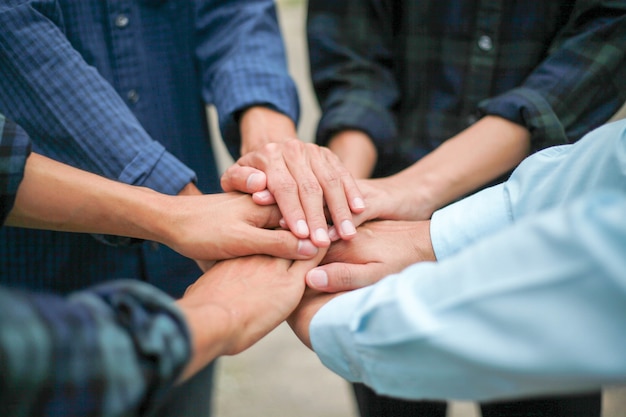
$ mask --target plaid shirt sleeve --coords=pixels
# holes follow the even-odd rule
[[[253,105],[264,105],[289,116],[295,123],[299,119],[299,103],[295,84],[288,72],[285,51],[276,14],[276,7],[273,0],[259,0],[255,1],[241,0],[225,2],[221,0],[205,0],[198,3],[196,27],[199,39],[196,52],[202,66],[204,99],[216,105],[223,137],[233,155],[239,155],[240,145],[240,137],[237,119],[238,112]]]
[[[619,109],[626,99],[626,1],[577,1],[569,20],[551,46],[549,56],[529,76],[522,86],[480,103],[481,113],[498,115],[527,127],[531,132],[535,149],[576,141],[589,131],[605,122]]]
[[[167,194],[176,194],[187,184],[195,179],[195,173],[172,155],[159,143],[151,138],[113,88],[94,68],[89,66],[69,42],[63,31],[63,20],[57,4],[52,0],[11,0],[0,3],[0,66],[4,70],[0,81],[0,109],[28,132],[37,151],[79,168],[130,184],[146,186]]]
[[[0,390],[0,409],[4,417],[68,415],[115,416],[137,415],[147,412],[157,395],[171,386],[188,360],[190,353],[189,334],[181,314],[168,296],[147,284],[136,281],[116,281],[74,294],[67,298],[39,294],[18,292],[0,287]]]
[[[0,224],[4,223],[6,218],[13,207],[19,185],[23,177],[26,160],[31,151],[30,141],[27,135],[17,125],[0,114]]]
[[[318,125],[317,140],[319,144],[326,145],[332,134],[344,129],[354,129],[363,131],[376,140],[378,147],[383,147],[395,138],[398,130],[393,108],[400,96],[400,91],[391,67],[392,51],[390,33],[393,23],[388,17],[390,12],[386,9],[384,1],[374,2],[379,6],[369,11],[362,1],[353,2],[330,0],[309,1],[307,29],[312,80],[316,94],[322,108],[322,115]],[[348,20],[357,27],[347,25]]]

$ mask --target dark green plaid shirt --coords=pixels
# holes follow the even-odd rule
[[[347,128],[362,130],[372,137],[379,151],[379,161],[388,165],[377,167],[376,175],[388,175],[411,164],[486,114],[498,115],[527,127],[531,131],[534,150],[574,141],[611,117],[626,100],[626,1],[480,0],[309,0],[308,32],[313,82],[322,110],[317,137],[318,143],[325,144],[333,132]]]
[[[0,417],[30,416],[108,416],[113,417],[143,415],[156,404],[160,395],[171,387],[190,357],[190,336],[182,315],[170,297],[148,284],[137,281],[122,280],[106,283],[65,297],[12,290],[4,286],[0,286]],[[25,163],[30,150],[30,141],[24,131],[0,114],[0,225],[12,208],[18,187],[23,177]]]

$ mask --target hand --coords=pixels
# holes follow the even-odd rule
[[[301,300],[305,288],[304,277],[305,272],[318,264],[325,252],[321,251],[314,259],[302,261],[292,261],[259,255],[218,262],[214,267],[188,288],[184,296],[178,303],[184,313],[191,331],[194,348],[193,359],[184,374],[189,375],[219,355],[231,355],[239,353],[253,344],[268,333],[289,316]]]
[[[327,292],[336,292],[350,290],[370,285],[393,273],[399,272],[409,265],[423,261],[434,261],[435,257],[430,238],[430,221],[409,222],[405,221],[372,221],[361,226],[356,237],[350,241],[339,241],[332,244],[320,266],[308,272],[306,278],[307,285],[316,290]]]
[[[334,224],[339,226],[337,230],[339,238],[348,239],[353,238],[356,232],[352,219],[352,213],[358,213],[364,210],[363,199],[355,181],[333,153],[326,148],[293,139],[286,142],[268,144],[261,149],[245,155],[225,172],[221,180],[222,188],[226,191],[237,190],[253,194],[253,198],[256,203],[262,205],[277,203],[283,215],[288,228],[299,238],[310,238],[316,246],[325,247],[331,243],[327,233],[327,223],[324,206],[326,205]]]
[[[226,193],[197,196],[166,196],[166,201],[159,206],[162,212],[157,221],[160,231],[158,240],[187,257],[200,261],[226,259],[255,254],[265,254],[290,259],[308,259],[319,251],[310,240],[296,238],[291,232],[283,230],[269,230],[278,227],[281,214],[276,205],[268,206],[257,206],[249,195],[238,193]]]

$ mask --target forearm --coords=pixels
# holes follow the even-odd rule
[[[575,144],[554,147],[538,152],[527,158],[516,168],[506,182],[474,194],[435,212],[432,217],[431,228],[431,236],[438,259],[443,259],[463,249],[486,236],[496,232],[512,223],[550,208],[569,203],[580,196],[601,189],[618,189],[626,192],[624,176],[626,165],[626,123],[616,122],[604,126],[591,132]]]
[[[0,289],[0,341],[2,380],[0,394],[3,416],[42,415],[57,415],[125,416],[132,411],[151,407],[153,398],[160,395],[171,386],[189,359],[189,336],[181,315],[169,297],[160,291],[144,283],[133,281],[116,281],[73,294],[65,298],[49,295],[23,293]]]
[[[415,164],[389,179],[393,189],[410,193],[406,196],[410,201],[403,204],[413,208],[411,219],[429,218],[434,211],[486,184],[513,169],[528,155],[530,147],[530,134],[525,128],[501,118],[493,116],[486,116],[474,125],[445,142],[438,148]],[[411,191],[417,188],[416,192]]]
[[[314,348],[325,364],[345,378],[366,383],[382,394],[408,398],[453,398],[479,400],[548,393],[556,389],[566,391],[594,389],[626,380],[626,370],[621,347],[626,343],[620,318],[626,314],[624,284],[626,230],[622,220],[626,212],[626,195],[618,192],[590,195],[565,207],[547,211],[467,248],[456,256],[442,262],[417,264],[372,286],[337,297],[319,310],[311,323],[311,336]]]
[[[172,198],[145,188],[131,186],[88,173],[34,153],[27,159],[24,177],[17,194],[15,204],[7,219],[6,224],[12,226],[75,232],[101,233],[164,241],[165,231],[161,228],[169,225],[168,203]]]
[[[345,130],[334,135],[328,144],[328,148],[332,150],[340,159],[347,170],[351,173],[354,178],[369,178],[374,170],[377,160],[378,155],[376,147],[370,138],[364,132],[353,130]]]

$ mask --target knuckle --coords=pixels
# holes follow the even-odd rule
[[[322,189],[318,181],[314,180],[310,179],[312,180],[307,180],[300,183],[300,189],[303,194],[308,195],[313,195],[322,194]]]

